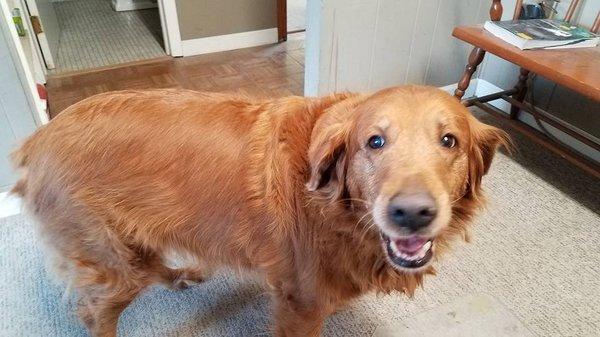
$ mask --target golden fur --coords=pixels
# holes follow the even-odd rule
[[[321,98],[292,97],[269,100],[253,100],[234,96],[179,90],[122,91],[97,95],[73,105],[29,138],[14,155],[15,164],[23,170],[23,177],[13,190],[24,198],[29,210],[39,219],[41,235],[57,254],[56,263],[76,290],[79,300],[79,315],[95,337],[115,335],[119,314],[145,287],[158,282],[177,288],[186,280],[202,281],[212,268],[224,265],[261,272],[273,297],[275,330],[278,336],[319,336],[325,318],[353,299],[369,291],[414,293],[426,274],[436,273],[430,265],[413,273],[392,267],[385,257],[378,232],[387,228],[374,212],[379,199],[418,180],[433,193],[448,218],[437,221],[429,230],[435,238],[435,256],[441,253],[453,237],[466,235],[466,226],[482,203],[481,178],[487,171],[496,148],[508,140],[502,131],[478,122],[456,99],[436,89],[416,86],[389,89],[373,94],[339,94]],[[366,150],[364,145],[373,127],[387,129],[391,150],[379,154]],[[166,257],[171,252],[190,255],[199,263],[179,270],[167,266]],[[456,149],[441,148],[437,142],[441,128],[450,128],[460,140]]]

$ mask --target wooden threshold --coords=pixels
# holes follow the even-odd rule
[[[92,73],[119,68],[131,66],[136,66],[149,64],[162,62],[174,59],[172,56],[166,56],[149,59],[113,64],[110,65],[87,69],[67,72],[56,74],[49,74],[48,78],[56,79],[86,74]]]

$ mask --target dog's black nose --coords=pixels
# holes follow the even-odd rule
[[[397,195],[391,199],[388,208],[389,219],[395,224],[403,228],[406,228],[415,231],[430,224],[435,217],[437,213],[435,201],[429,193],[420,193],[416,194],[404,195],[401,194]]]

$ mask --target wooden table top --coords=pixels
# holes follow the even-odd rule
[[[596,100],[600,102],[600,46],[592,48],[522,50],[503,41],[484,29],[482,25],[460,26],[454,29],[453,36],[471,44],[541,76]]]

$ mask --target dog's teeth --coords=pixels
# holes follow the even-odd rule
[[[432,242],[431,241],[427,241],[423,246],[421,250],[424,252],[426,252],[431,248],[432,244]]]
[[[391,240],[389,244],[392,251],[394,255],[405,260],[412,261],[422,259],[425,257],[432,246],[432,242],[428,241],[414,254],[410,255],[400,250],[397,245],[395,241]]]
[[[431,241],[427,241],[419,251],[418,253],[418,257],[416,258],[420,259],[424,258],[427,253],[430,249],[432,245],[432,243]]]
[[[401,253],[398,248],[395,242],[396,241],[391,241],[390,244],[390,246],[395,255],[399,256]]]

